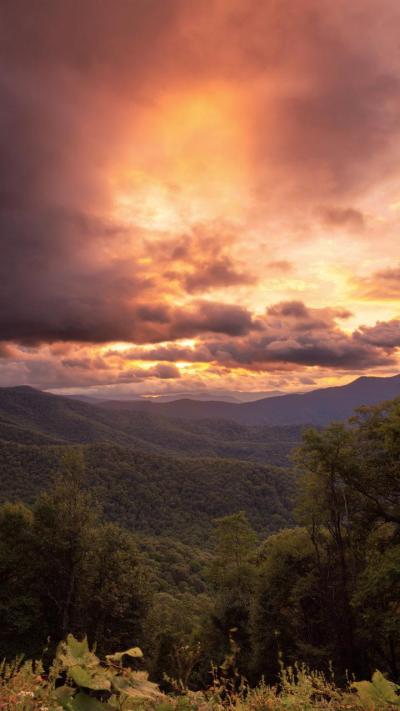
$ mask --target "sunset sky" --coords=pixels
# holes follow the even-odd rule
[[[400,0],[75,0],[14,0],[1,3],[0,204],[0,386],[26,384],[60,393],[84,392],[107,397],[212,389],[301,391],[350,381],[362,374],[389,375],[399,373],[400,323]]]

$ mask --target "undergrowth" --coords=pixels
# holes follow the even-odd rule
[[[25,661],[20,657],[10,663],[0,663],[0,709],[10,711],[139,711],[245,711],[400,711],[400,688],[386,679],[378,670],[369,681],[349,682],[346,688],[340,689],[322,673],[312,671],[301,665],[281,669],[279,684],[272,688],[263,682],[251,689],[245,680],[227,676],[228,664],[213,670],[213,682],[209,689],[197,693],[179,687],[179,694],[163,695],[154,683],[149,682],[145,672],[132,670],[127,660],[143,657],[140,648],[134,648],[100,659],[90,650],[86,638],[81,643],[70,635],[67,642],[61,644],[52,666],[45,671],[42,662]]]

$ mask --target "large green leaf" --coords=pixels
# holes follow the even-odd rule
[[[133,658],[139,658],[143,657],[143,653],[139,647],[134,647],[119,653],[116,653],[112,655],[108,655],[105,657],[109,660],[114,661],[120,661],[124,655],[127,655]]]
[[[149,681],[126,677],[115,676],[112,680],[112,685],[116,691],[136,700],[145,699],[143,698],[150,699],[163,696],[158,689],[157,685]]]
[[[85,687],[94,690],[106,690],[110,689],[110,682],[104,674],[98,674],[90,675],[82,666],[77,665],[69,668],[69,673],[76,684],[80,687]]]
[[[372,677],[372,682],[365,681],[353,683],[352,687],[355,688],[361,699],[363,707],[367,709],[379,709],[389,705],[400,706],[400,698],[396,693],[395,689],[396,687],[386,680],[384,676],[377,670]]]
[[[76,665],[69,668],[69,673],[72,678],[77,685],[81,687],[88,687],[91,682],[91,676],[80,666]]]
[[[96,669],[101,666],[99,660],[95,654],[89,650],[88,642],[86,636],[81,642],[75,639],[72,634],[68,635],[66,643],[63,644],[62,651],[60,658],[66,667],[69,668],[77,665],[81,665],[92,669]]]
[[[67,647],[71,657],[75,659],[77,663],[88,657],[90,654],[87,638],[85,637],[82,641],[78,641],[71,633],[67,638]]]

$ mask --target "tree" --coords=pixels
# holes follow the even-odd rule
[[[83,455],[79,450],[72,449],[61,458],[59,473],[56,478],[53,490],[42,494],[34,507],[34,529],[38,550],[42,563],[41,574],[45,587],[46,606],[52,611],[50,627],[52,639],[58,642],[66,637],[69,632],[74,631],[74,619],[77,602],[77,593],[91,546],[91,535],[94,529],[99,523],[99,510],[91,493],[84,487],[85,473]]]
[[[396,630],[398,610],[395,599],[398,594],[397,549],[400,539],[400,398],[371,407],[360,407],[347,424],[330,424],[321,434],[311,429],[304,434],[302,446],[298,449],[295,459],[302,474],[299,481],[299,521],[306,526],[315,549],[320,571],[326,566],[325,577],[320,575],[321,583],[325,582],[324,596],[333,624],[331,635],[334,641],[335,659],[341,662],[343,668],[365,677],[376,664],[389,669],[393,677],[398,676],[399,639]]]
[[[97,643],[101,652],[128,647],[138,643],[145,646],[144,634],[145,622],[151,603],[151,594],[133,536],[115,524],[101,524],[100,509],[93,495],[85,486],[85,467],[82,453],[72,450],[61,459],[60,470],[53,489],[40,497],[34,509],[34,527],[36,554],[44,587],[43,602],[46,608],[46,622],[52,642],[56,644],[70,633],[80,636],[87,634],[91,642]]]
[[[390,401],[384,402],[377,406],[369,407],[362,406],[356,410],[356,415],[349,420],[353,434],[353,455],[352,466],[347,467],[344,476],[346,483],[363,497],[363,512],[365,525],[369,529],[373,526],[378,526],[382,523],[394,523],[397,529],[400,525],[400,397]]]
[[[231,649],[231,634],[233,629],[235,642],[238,648],[238,654],[237,663],[242,674],[248,674],[250,669],[251,646],[250,639],[249,620],[251,597],[256,577],[256,569],[254,563],[257,536],[251,527],[244,512],[216,519],[218,542],[216,550],[216,556],[210,568],[209,576],[217,592],[214,607],[210,621],[207,625],[208,636],[215,641],[217,648],[213,657],[214,661],[221,662]]]
[[[300,660],[314,668],[328,668],[332,650],[326,628],[326,617],[316,552],[307,529],[298,527],[280,532],[268,538],[261,547],[258,555],[259,565],[259,578],[252,605],[251,616],[251,637],[253,649],[253,670],[257,680],[264,676],[268,683],[275,684],[279,675],[279,656],[285,665],[291,665]]]
[[[134,644],[140,646],[146,654],[150,645],[147,635],[147,620],[152,604],[152,594],[133,535],[116,524],[109,523],[97,526],[90,534],[90,547],[85,556],[85,572],[81,577],[78,592],[75,628],[79,630],[80,635],[87,634],[90,641],[96,642],[98,651],[102,653],[112,648],[128,648]]]
[[[371,535],[368,542],[367,561],[366,567],[359,577],[357,590],[352,599],[352,604],[360,620],[358,635],[362,643],[366,646],[371,663],[371,672],[376,668],[388,669],[393,680],[398,681],[400,677],[399,661],[400,657],[400,545],[394,545],[387,548],[387,539],[393,537],[392,525],[388,524]]]
[[[210,600],[201,596],[192,597],[186,596],[173,596],[167,593],[158,593],[155,597],[154,604],[150,617],[150,622],[153,645],[151,671],[152,677],[157,683],[162,684],[164,689],[170,689],[171,685],[165,683],[165,675],[175,683],[173,689],[177,685],[181,688],[194,685],[198,688],[209,684],[210,658],[203,659],[200,637],[199,618],[201,613],[209,614]],[[206,670],[201,667],[201,662],[205,662]]]
[[[37,573],[37,559],[34,548],[33,527],[33,516],[31,511],[22,504],[5,503],[0,509],[0,617],[2,621],[0,629],[0,658],[6,657],[10,658],[24,650],[28,655],[44,644],[45,636],[43,613],[41,602],[41,580]]]
[[[319,568],[321,581],[325,581],[325,605],[328,610],[333,624],[331,630],[334,642],[335,660],[344,673],[347,670],[354,672],[361,671],[359,667],[360,656],[356,650],[354,640],[354,615],[350,603],[351,596],[355,589],[358,570],[362,564],[359,558],[359,548],[354,537],[354,524],[362,506],[359,494],[346,484],[346,474],[353,468],[354,450],[354,435],[343,423],[332,423],[320,433],[310,429],[303,434],[303,445],[296,451],[295,460],[300,471],[298,505],[298,521],[307,528],[314,547]]]
[[[254,555],[257,539],[257,535],[251,527],[244,512],[242,512],[214,520],[217,525],[216,532],[218,539],[216,551],[216,556],[210,569],[210,578],[218,589],[234,589],[246,594],[252,587],[254,576],[254,568],[251,559]]]

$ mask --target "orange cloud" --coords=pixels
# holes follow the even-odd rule
[[[359,277],[352,280],[352,287],[358,298],[365,300],[380,301],[384,300],[397,301],[400,297],[400,266],[380,270],[373,273],[367,277]]]
[[[237,0],[227,3],[147,2],[123,3],[89,0],[82,4],[44,0],[38,6],[16,0],[0,7],[0,20],[5,28],[0,72],[5,120],[0,142],[3,159],[0,174],[0,337],[2,342],[0,372],[3,383],[21,381],[50,387],[128,385],[153,388],[155,381],[215,382],[223,377],[229,385],[278,370],[297,383],[300,371],[335,381],[347,369],[396,368],[397,346],[377,335],[396,330],[400,277],[398,268],[398,176],[400,54],[397,33],[400,11],[398,0],[342,0],[328,4],[315,0],[264,2]],[[118,343],[139,360],[110,354]]]

